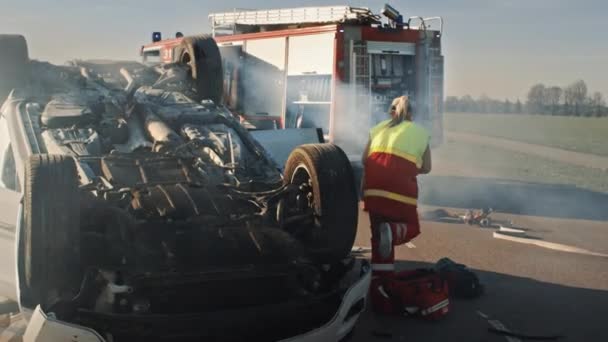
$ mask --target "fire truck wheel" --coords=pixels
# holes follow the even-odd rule
[[[348,256],[352,248],[357,230],[358,216],[358,197],[352,168],[350,162],[344,152],[334,144],[310,144],[300,146],[291,153],[286,164],[284,176],[284,183],[298,185],[300,190],[295,203],[285,203],[285,208],[290,208],[292,213],[298,216],[302,213],[293,213],[293,208],[298,207],[304,210],[312,209],[313,221],[304,226],[299,227],[296,237],[306,246],[312,258],[323,263],[331,263],[336,262]]]
[[[196,92],[198,96],[197,100],[209,99],[213,101],[217,104],[221,103],[223,92],[223,77],[221,56],[217,45],[214,39],[209,35],[199,35],[184,38],[176,50],[175,56],[178,58],[177,62],[190,65],[191,75],[195,85]]]
[[[23,86],[27,78],[28,54],[28,50],[26,41],[24,37],[20,35],[0,35],[0,103],[2,102],[12,89]]]

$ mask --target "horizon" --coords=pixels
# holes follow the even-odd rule
[[[490,3],[482,0],[466,0],[455,4],[437,0],[430,0],[425,2],[408,4],[403,1],[388,2],[407,16],[444,16],[443,53],[445,57],[445,96],[471,95],[475,98],[485,95],[492,98],[524,101],[529,88],[536,83],[564,87],[581,78],[587,83],[590,93],[597,91],[608,97],[608,78],[599,71],[605,69],[605,62],[608,58],[608,46],[600,44],[605,38],[594,22],[600,22],[608,6],[599,0],[589,0],[578,2],[562,0],[501,0]],[[28,41],[31,58],[62,64],[71,59],[120,59],[139,60],[138,48],[150,40],[152,31],[162,31],[164,36],[171,36],[179,30],[187,35],[210,32],[207,14],[245,7],[268,8],[315,6],[326,6],[325,1],[277,0],[262,1],[228,0],[221,3],[202,3],[192,0],[178,0],[171,4],[171,14],[167,10],[167,3],[159,0],[150,0],[146,2],[108,0],[100,4],[74,0],[57,0],[54,5],[40,11],[41,0],[24,0],[17,3],[5,4],[3,12],[12,14],[0,22],[0,33],[22,33]],[[345,5],[368,7],[377,13],[386,1],[340,1]],[[58,37],[69,37],[58,42]]]

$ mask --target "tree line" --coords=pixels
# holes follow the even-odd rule
[[[502,100],[493,99],[483,95],[476,99],[468,95],[460,97],[448,96],[445,101],[445,112],[493,113],[518,114],[526,113],[533,114],[579,116],[608,116],[608,109],[603,95],[599,92],[589,93],[586,83],[581,79],[565,87],[553,86],[547,86],[541,83],[533,85],[529,90],[524,104],[520,99],[513,101],[508,99]]]

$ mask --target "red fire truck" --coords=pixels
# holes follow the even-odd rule
[[[209,15],[213,36],[220,49],[223,68],[223,102],[231,111],[259,128],[266,124],[267,128],[294,128],[321,127],[326,140],[337,143],[353,155],[360,152],[367,139],[369,128],[378,122],[387,118],[390,101],[396,96],[407,95],[413,100],[414,120],[431,130],[433,144],[439,144],[443,138],[443,59],[441,48],[443,21],[438,17],[429,18],[413,17],[406,19],[395,9],[386,5],[379,16],[367,9],[343,6],[258,10],[237,10]],[[162,40],[141,48],[145,62],[155,57],[162,62],[174,62],[173,50],[182,38]]]

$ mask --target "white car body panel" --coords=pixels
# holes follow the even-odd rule
[[[280,341],[283,342],[331,342],[338,341],[345,337],[354,327],[360,316],[360,312],[354,315],[345,321],[348,313],[353,305],[361,300],[367,301],[367,295],[371,280],[371,272],[368,267],[364,274],[353,285],[345,294],[341,305],[331,321],[319,328],[310,332]],[[50,315],[45,314],[39,306],[33,312],[31,317],[23,339],[24,342],[44,342],[67,341],[90,342],[108,342],[101,336],[91,329],[57,320]]]
[[[20,193],[0,188],[0,259],[3,264],[2,271],[0,274],[0,292],[3,296],[15,301],[18,301],[16,282],[16,245],[15,241],[16,231],[16,224],[21,215],[20,207],[21,195]]]

